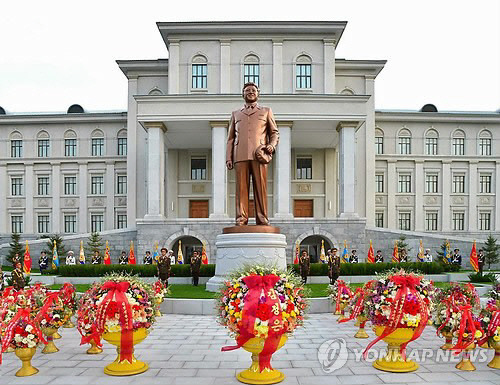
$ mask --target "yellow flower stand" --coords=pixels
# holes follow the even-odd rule
[[[364,326],[365,328],[366,317],[360,316],[358,316],[357,319],[355,326],[359,326],[359,328],[355,335],[354,334],[354,338],[362,339],[369,338],[368,334],[366,332]]]
[[[455,367],[460,370],[467,371],[475,371],[476,369],[472,362],[470,360],[470,351],[472,351],[476,347],[475,343],[472,343],[467,346],[462,353],[462,359]]]
[[[59,351],[59,350],[55,345],[53,339],[54,341],[54,334],[58,332],[56,328],[48,327],[41,328],[41,329],[43,333],[47,338],[47,340],[48,344],[46,345],[42,351],[42,353],[47,354],[55,353]]]
[[[451,332],[441,332],[441,334],[445,339],[445,344],[443,344],[440,348],[440,349],[445,350],[450,350],[453,346],[452,340],[453,336]]]
[[[284,380],[285,376],[283,373],[278,370],[271,368],[265,368],[261,373],[259,365],[259,355],[262,351],[265,343],[265,339],[255,337],[247,341],[242,347],[248,352],[252,353],[252,364],[250,368],[238,373],[237,378],[239,381],[247,384],[273,384],[278,383]],[[276,350],[280,349],[287,341],[287,335],[282,335]]]
[[[500,341],[492,341],[494,342],[490,342],[490,347],[494,349],[495,350],[494,357],[488,364],[488,367],[496,369],[500,369]]]
[[[88,343],[92,346],[85,352],[88,354],[99,354],[103,352],[103,349],[98,347],[94,340],[92,340]]]
[[[372,365],[377,369],[389,372],[411,372],[417,370],[419,366],[417,363],[408,359],[404,360],[400,352],[400,346],[404,343],[408,342],[413,337],[414,329],[412,328],[397,328],[396,330],[383,339],[388,345],[388,351],[386,356],[375,361]],[[377,336],[381,335],[384,329],[384,326],[375,326],[374,331]]]
[[[30,376],[35,374],[39,372],[39,370],[32,366],[31,362],[32,358],[36,352],[36,348],[16,348],[15,351],[16,356],[22,361],[22,366],[15,374],[16,376],[21,377]]]
[[[347,305],[347,303],[343,302],[341,302],[339,306],[340,310],[340,315],[337,320],[338,321],[342,320],[346,318],[344,314],[344,311]],[[336,312],[335,314],[337,314]]]
[[[121,332],[104,332],[102,338],[111,344],[117,347],[117,357],[113,363],[107,365],[104,369],[104,373],[113,376],[127,376],[142,373],[149,369],[148,364],[136,359],[133,353],[133,347],[132,348],[132,362],[125,359],[121,360],[121,354],[120,350],[121,346]],[[133,331],[133,346],[142,342],[147,337],[148,333],[147,329],[142,328],[137,330]]]

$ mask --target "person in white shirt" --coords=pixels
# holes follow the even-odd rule
[[[433,261],[433,258],[430,252],[430,249],[426,249],[424,253],[424,262],[429,262],[429,263]]]
[[[74,252],[69,250],[66,259],[66,265],[74,265],[76,264],[76,260],[74,256]]]
[[[169,256],[171,261],[171,265],[175,265],[176,263],[176,258],[174,254],[174,251],[173,250],[169,250],[168,255]]]

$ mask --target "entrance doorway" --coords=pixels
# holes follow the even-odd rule
[[[181,248],[183,256],[183,264],[190,264],[190,259],[194,251],[198,251],[201,256],[202,248],[202,242],[197,238],[190,236],[186,236],[178,239],[173,245],[172,249],[176,258],[176,263],[178,263],[178,259],[179,241],[181,241]]]
[[[315,263],[320,262],[321,244],[322,240],[324,241],[325,257],[327,254],[327,250],[332,248],[331,243],[325,238],[321,236],[317,235],[313,235],[305,238],[300,245],[300,253],[302,250],[306,250],[310,256],[310,260]]]

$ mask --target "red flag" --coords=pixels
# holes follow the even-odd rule
[[[23,267],[24,273],[29,275],[31,271],[31,268],[32,262],[30,254],[29,249],[28,241],[26,241],[26,247],[24,255]]]
[[[203,243],[202,250],[202,264],[208,264],[208,258],[206,252],[206,248],[205,243]]]
[[[295,253],[294,264],[298,264],[299,262],[299,251],[300,245],[298,239],[296,242],[295,249]]]
[[[479,265],[477,253],[476,248],[476,241],[474,240],[473,246],[470,255],[470,262],[475,271],[478,272],[479,270]]]
[[[367,263],[375,263],[374,251],[372,243],[372,240],[370,240],[370,247],[368,251],[367,259]]]
[[[108,265],[111,264],[110,250],[109,245],[107,240],[106,242],[106,246],[104,258],[104,264]]]
[[[397,241],[395,241],[394,248],[392,256],[392,262],[394,263],[398,263],[400,262],[398,250],[398,246]]]
[[[133,241],[131,241],[129,254],[128,263],[132,265],[136,265],[136,260],[134,252],[134,248]]]

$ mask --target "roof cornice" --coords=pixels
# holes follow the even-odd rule
[[[157,75],[162,76],[168,75],[168,59],[158,59],[154,60],[115,60],[121,70],[125,76],[130,77],[134,77],[140,74],[144,75],[149,76]]]
[[[375,113],[376,122],[399,122],[403,121],[408,122],[429,122],[444,123],[448,122],[453,123],[457,122],[478,123],[492,123],[496,124],[500,123],[500,114],[493,112],[469,112],[465,111],[447,112],[430,112],[408,111],[383,111],[377,110]]]
[[[127,112],[96,112],[86,113],[88,112],[80,114],[55,113],[39,114],[14,114],[0,115],[0,125],[13,124],[38,124],[59,123],[63,124],[74,123],[93,123],[97,122],[102,123],[126,122],[127,118]]]

